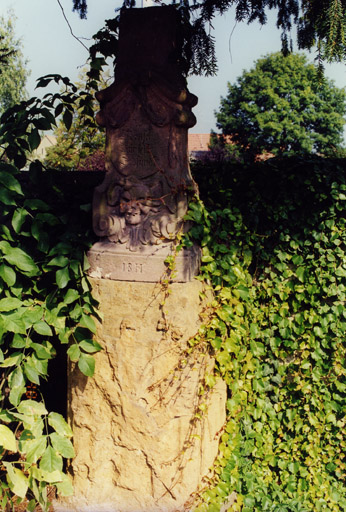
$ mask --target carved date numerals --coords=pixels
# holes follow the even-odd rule
[[[141,263],[123,262],[122,265],[122,271],[128,273],[143,273],[143,264]]]

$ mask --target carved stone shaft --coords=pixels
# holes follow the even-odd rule
[[[95,190],[93,210],[93,223],[95,232],[102,240],[90,251],[91,275],[106,277],[105,260],[111,256],[113,261],[113,274],[108,278],[121,280],[127,278],[121,270],[127,255],[139,254],[150,262],[151,254],[160,254],[162,262],[173,251],[173,244],[183,227],[183,218],[187,210],[189,200],[196,191],[196,186],[191,176],[188,159],[187,130],[197,122],[190,109],[197,103],[197,98],[188,91],[185,77],[182,72],[183,41],[178,12],[175,6],[125,10],[121,15],[118,53],[114,84],[97,94],[101,109],[97,116],[98,123],[106,128],[106,176],[104,182]],[[198,255],[185,250],[192,258],[192,271],[186,270],[186,281],[192,278],[198,266]],[[143,275],[143,281],[158,281],[159,275],[148,278]],[[189,259],[186,255],[179,255],[186,266]]]

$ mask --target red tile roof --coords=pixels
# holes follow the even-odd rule
[[[189,133],[188,136],[188,148],[189,152],[196,151],[208,151],[209,149],[210,138],[210,134],[199,134]]]

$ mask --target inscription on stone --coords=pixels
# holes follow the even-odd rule
[[[122,271],[128,273],[143,273],[143,264],[141,263],[127,262],[123,262],[122,265]]]
[[[157,140],[155,145],[153,139],[151,132],[144,132],[140,133],[129,133],[125,143],[126,152],[132,164],[139,168],[146,168],[155,166],[155,162],[157,165],[158,153],[158,149],[162,149],[157,147]]]

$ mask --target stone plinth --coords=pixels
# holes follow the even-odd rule
[[[88,254],[88,259],[90,264],[89,275],[93,277],[124,281],[159,282],[167,278],[175,282],[187,282],[192,280],[198,272],[200,261],[200,249],[197,247],[192,247],[187,249],[183,249],[174,255],[174,269],[169,270],[165,260],[168,256],[172,256],[172,244],[167,244],[156,246],[142,246],[142,250],[134,252],[108,241],[102,241],[93,245]]]
[[[98,326],[97,339],[105,349],[96,355],[96,372],[93,378],[85,378],[76,367],[71,369],[69,387],[69,417],[74,433],[74,444],[77,455],[71,464],[75,493],[73,498],[55,505],[56,511],[111,512],[171,512],[184,510],[184,504],[199,485],[203,476],[207,474],[218,452],[218,434],[225,420],[226,389],[221,380],[207,396],[200,396],[199,391],[204,375],[213,367],[213,360],[207,355],[195,351],[189,356],[184,352],[189,338],[196,334],[200,321],[202,283],[195,281],[183,284],[175,283],[170,286],[168,295],[159,284],[132,282],[123,282],[93,278],[92,283],[95,297],[100,301],[103,322]],[[202,403],[208,406],[201,420],[195,417]]]

